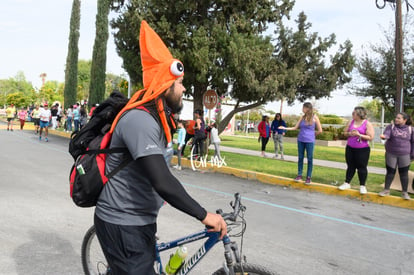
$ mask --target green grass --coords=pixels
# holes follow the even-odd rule
[[[225,152],[221,152],[221,155],[225,157],[225,161],[228,166],[239,169],[253,171],[289,178],[294,178],[297,174],[297,163],[295,162],[284,161],[277,159],[272,159]],[[319,183],[330,185],[336,182],[340,185],[343,183],[345,176],[345,170],[318,166],[314,165],[313,172],[312,181]],[[382,185],[384,181],[384,175],[370,173],[368,176],[367,185],[368,192],[378,192],[383,189]],[[352,184],[355,189],[359,188],[357,175],[355,175]],[[307,167],[305,163],[304,170],[306,171]]]
[[[261,144],[257,140],[258,133],[250,134],[250,137],[242,136],[220,136],[222,146],[254,150],[258,152],[257,156],[252,156],[221,151],[221,155],[224,156],[227,166],[243,170],[254,171],[267,174],[289,178],[295,178],[297,174],[297,162],[284,161],[277,159],[264,158],[260,157]],[[344,182],[346,170],[314,165],[312,179],[315,182],[328,185],[336,184],[340,185]],[[316,145],[314,153],[314,158],[345,163],[345,147],[336,147],[320,146]],[[375,150],[371,150],[369,166],[385,168],[384,149],[384,145],[375,143]],[[366,185],[369,192],[378,192],[383,189],[384,175],[369,173]],[[297,144],[290,142],[284,142],[284,153],[287,155],[297,156]],[[267,153],[274,154],[274,145],[273,140],[269,140],[266,150]],[[358,177],[356,173],[351,183],[353,189],[359,189]],[[391,190],[391,195],[399,196],[402,192]],[[187,146],[185,155],[189,155],[189,146]],[[215,150],[209,150],[209,155],[213,154]],[[414,171],[414,164],[409,170]],[[307,168],[305,163],[304,172]]]

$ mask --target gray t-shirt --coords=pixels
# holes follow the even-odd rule
[[[147,178],[143,176],[142,168],[133,160],[124,168],[113,176],[106,184],[98,200],[95,212],[99,218],[110,223],[122,225],[136,225],[140,226],[155,223],[158,213],[163,201],[153,188],[151,184]],[[126,113],[119,121],[113,133],[110,148],[117,147],[127,147],[134,160],[146,156],[158,154],[165,155],[165,137],[154,117],[144,110],[135,109]],[[119,165],[125,157],[122,153],[107,154],[106,167],[107,172],[111,171]]]

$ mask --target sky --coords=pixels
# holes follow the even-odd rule
[[[19,71],[23,72],[27,80],[37,87],[41,85],[40,73],[47,73],[47,80],[56,80],[63,83],[69,33],[69,25],[72,0],[0,0],[0,79],[5,79],[16,76]],[[312,25],[311,31],[316,32],[323,37],[328,37],[332,32],[336,35],[338,45],[348,39],[354,44],[354,53],[358,56],[372,44],[377,44],[382,42],[384,38],[383,31],[389,29],[394,20],[394,12],[389,5],[380,10],[376,6],[374,0],[297,0],[290,20],[296,19],[299,12],[304,11]],[[95,33],[96,0],[82,0],[81,5],[81,20],[79,46],[79,59],[91,60]],[[314,102],[319,113],[326,114],[349,115],[354,107],[365,99],[349,95],[344,89],[331,92],[332,97]],[[107,73],[126,74],[122,67],[122,61],[116,52],[112,34],[108,42],[107,57]],[[283,105],[283,113],[299,114],[301,110],[301,104],[297,103],[293,106]],[[280,111],[280,102],[274,102],[266,105],[266,109]]]

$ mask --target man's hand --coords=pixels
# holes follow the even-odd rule
[[[217,214],[209,213],[208,211],[206,218],[201,222],[205,225],[212,227],[209,231],[221,232],[220,237],[221,240],[227,233],[227,225],[221,215]]]

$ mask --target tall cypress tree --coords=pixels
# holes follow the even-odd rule
[[[68,49],[68,53],[66,61],[65,76],[64,99],[65,105],[66,107],[75,103],[76,103],[77,88],[78,58],[79,51],[78,44],[80,33],[79,34],[80,24],[80,12],[81,0],[74,0],[73,2],[70,23],[70,29]]]
[[[96,35],[94,44],[92,61],[91,72],[91,78],[89,98],[88,104],[91,106],[91,104],[95,104],[100,102],[104,99],[105,91],[106,65],[106,57],[107,43],[109,35],[108,30],[108,17],[110,9],[110,0],[98,0],[97,14],[96,19]]]

